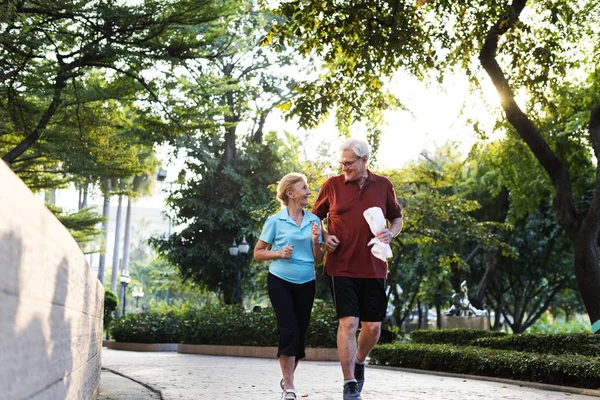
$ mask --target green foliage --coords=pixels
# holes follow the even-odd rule
[[[556,318],[546,312],[532,325],[528,328],[527,333],[538,334],[553,334],[576,333],[581,333],[590,332],[590,325],[589,317],[580,314],[567,317]],[[581,300],[579,299],[579,307],[581,307]]]
[[[110,332],[112,337],[119,342],[146,343],[178,343],[180,340],[180,320],[175,312],[166,314],[150,312],[139,314],[128,314],[114,321],[111,325]]]
[[[236,265],[230,256],[228,249],[234,238],[239,241],[244,234],[252,249],[260,229],[252,214],[254,210],[268,207],[274,197],[268,187],[279,180],[283,174],[282,170],[289,168],[277,155],[281,145],[275,135],[267,135],[264,145],[247,142],[243,153],[238,153],[238,158],[229,166],[222,165],[213,155],[221,153],[222,143],[199,140],[189,151],[190,160],[187,164],[185,180],[169,198],[168,202],[176,216],[176,223],[186,228],[169,236],[151,240],[170,263],[176,266],[184,280],[190,280],[205,289],[216,292],[227,303],[235,302]],[[256,271],[248,267],[252,258],[250,254],[241,260],[241,275],[244,282],[251,281]]]
[[[543,354],[505,350],[495,350],[468,346],[462,347],[440,344],[408,344],[392,344],[376,346],[370,355],[370,362],[380,365],[477,375],[547,383],[551,384],[591,388],[597,388],[600,384],[600,362],[597,358],[574,354],[559,355]]]
[[[336,334],[338,326],[338,319],[334,309],[330,304],[332,303],[316,302],[315,303],[312,311],[310,323],[307,334],[307,345],[311,347],[337,348]]]
[[[203,27],[238,8],[238,1],[197,1],[179,0],[167,3],[147,1],[136,4],[103,3],[91,8],[84,2],[58,2],[39,4],[35,7],[17,7],[10,21],[0,28],[0,57],[7,75],[0,82],[0,114],[4,122],[1,131],[3,138],[1,150],[6,162],[13,163],[44,134],[55,134],[55,130],[47,130],[55,116],[68,109],[65,117],[73,120],[65,129],[84,133],[88,124],[86,107],[90,103],[103,104],[109,99],[118,99],[130,105],[136,100],[144,104],[151,115],[158,115],[148,104],[158,102],[161,83],[158,75],[151,76],[145,73],[148,69],[160,70],[157,65],[165,66],[187,59],[206,56],[205,50],[207,39],[202,33]],[[99,72],[114,86],[94,85],[93,72]],[[175,120],[169,111],[163,107],[162,116]],[[93,153],[95,149],[88,147],[88,151]]]
[[[276,319],[272,308],[268,307],[250,312],[238,305],[229,305],[222,307],[216,306],[171,308],[166,312],[151,312],[140,314],[129,314],[115,321],[110,328],[115,341],[143,343],[173,343],[258,346],[277,346],[278,338]],[[315,303],[307,336],[307,347],[336,347],[337,318],[333,307]]]
[[[498,331],[482,330],[458,328],[454,329],[417,330],[410,333],[410,340],[415,343],[424,344],[450,344],[459,346],[462,345],[468,345],[477,340],[483,338],[492,338],[503,337],[507,335],[506,333]]]
[[[277,327],[272,309],[263,308],[254,312],[247,312],[243,307],[236,305],[231,306],[207,308],[188,316],[182,326],[182,342],[188,344],[238,345],[261,346],[273,346],[277,344]]]
[[[531,334],[509,335],[498,337],[490,337],[477,339],[471,343],[475,346],[503,350],[515,350],[515,351],[557,355],[564,354],[575,354],[592,357],[600,357],[600,336],[588,333],[566,334]]]
[[[108,330],[113,320],[113,312],[117,309],[118,305],[118,299],[117,295],[113,292],[109,290],[105,290],[104,301],[103,318],[103,322],[104,330]]]

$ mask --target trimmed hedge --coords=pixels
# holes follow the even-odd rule
[[[127,314],[120,318],[113,321],[109,329],[113,338],[119,342],[142,343],[178,343],[180,339],[180,322],[176,313],[167,313],[167,314],[151,312],[140,314]]]
[[[110,330],[115,340],[121,342],[146,343],[173,343],[227,345],[263,346],[278,346],[278,334],[275,315],[272,308],[263,308],[257,311],[249,312],[241,306],[230,305],[222,307],[209,307],[181,312],[159,313],[129,314],[113,322]],[[313,308],[309,328],[307,334],[307,347],[336,347],[337,319],[334,308],[317,302]]]
[[[510,335],[494,338],[483,338],[475,340],[472,344],[479,347],[484,347],[493,349],[523,351],[558,355],[565,354],[575,354],[593,357],[600,357],[600,335],[594,335],[590,333],[565,333],[563,334],[532,334]]]
[[[410,333],[410,339],[412,342],[426,344],[441,344],[468,345],[478,339],[489,338],[498,338],[507,336],[506,332],[485,330],[461,328],[454,328],[452,329],[420,330],[417,330]]]
[[[562,385],[597,389],[600,385],[600,360],[580,355],[542,355],[531,353],[522,353],[510,350],[493,350],[469,346],[464,347],[440,344],[420,344],[406,343],[398,344],[379,345],[370,353],[370,362],[374,364],[410,368],[440,371],[541,382],[558,385]]]

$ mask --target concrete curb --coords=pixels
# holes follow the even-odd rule
[[[146,352],[177,352],[178,348],[178,343],[133,343],[123,342],[109,341],[105,341],[104,344],[108,349],[119,350],[135,351]]]
[[[238,346],[216,345],[203,345],[179,344],[178,349],[178,353],[187,354],[196,354],[241,357],[268,358],[276,358],[277,354],[277,347],[257,346]],[[306,354],[305,361],[340,361],[336,348],[306,348]]]
[[[508,379],[477,375],[471,375],[418,369],[406,368],[369,364],[368,367],[373,368],[384,369],[439,376],[485,381],[528,387],[537,389],[583,395],[596,397],[600,397],[600,390],[589,389],[565,386],[554,385],[543,383]]]
[[[101,370],[110,372],[114,374],[130,380],[144,387],[153,392],[159,396],[161,400],[164,400],[164,398],[161,390],[154,387],[146,383],[133,378],[125,374],[111,368],[103,367],[102,366]]]

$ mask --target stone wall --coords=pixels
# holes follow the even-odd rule
[[[68,232],[11,170],[0,160],[0,399],[95,399],[98,395],[101,363],[102,321],[104,291],[97,278],[89,267],[81,251]]]

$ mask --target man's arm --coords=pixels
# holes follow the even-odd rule
[[[392,235],[392,238],[397,236],[401,231],[403,226],[403,217],[401,216],[391,221],[391,225],[390,225],[389,229]]]
[[[402,228],[403,224],[403,217],[398,217],[391,221],[390,227],[383,230],[375,236],[383,243],[387,244],[391,243],[392,239],[399,234]]]

